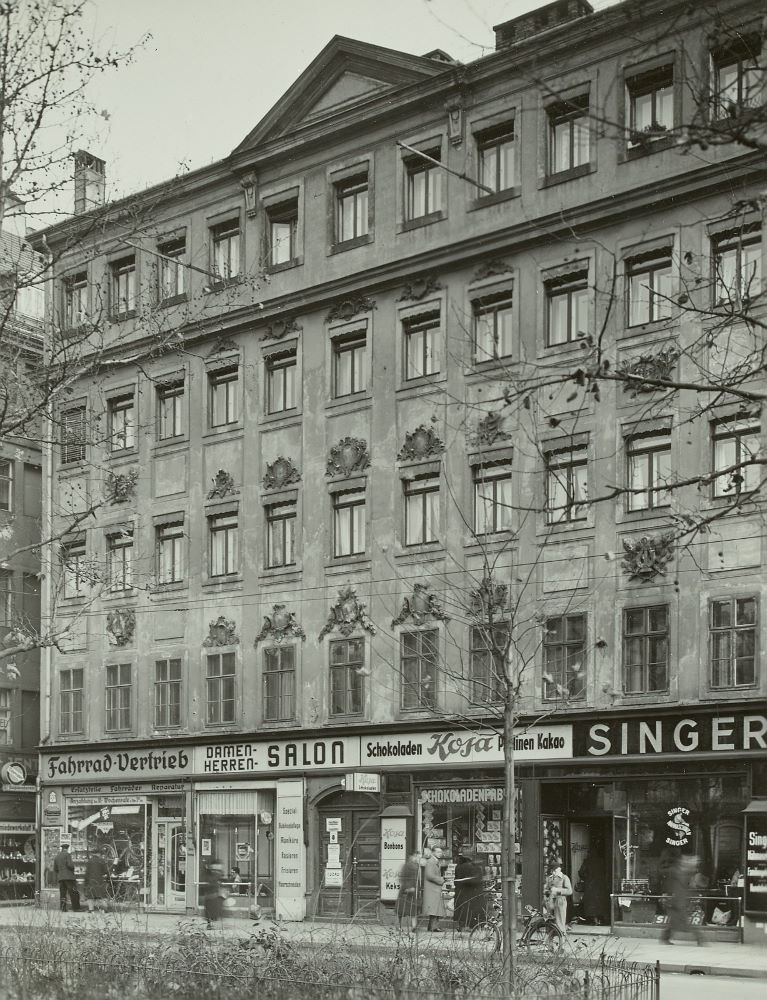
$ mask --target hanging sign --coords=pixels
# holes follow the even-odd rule
[[[407,857],[407,819],[403,817],[383,817],[381,821],[381,900],[396,900],[400,888],[399,873]]]

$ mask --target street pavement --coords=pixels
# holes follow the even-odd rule
[[[659,959],[662,972],[701,976],[718,976],[767,979],[767,934],[763,946],[715,942],[699,948],[693,940],[665,945],[656,939],[616,937],[608,934],[599,935],[571,933],[566,944],[585,959],[597,957],[602,947],[606,954],[642,963],[654,963]],[[61,913],[57,910],[32,905],[0,906],[0,934],[37,926],[66,932],[77,925],[97,927],[103,921],[115,922],[122,933],[133,933],[153,937],[175,933],[183,926],[205,927],[202,916],[121,910],[115,912],[90,914],[86,911]],[[251,919],[239,917],[226,917],[212,930],[211,934],[244,938],[259,927],[277,927],[287,940],[321,946],[337,941],[360,947],[391,947],[399,933],[394,927],[375,923],[314,921],[274,923],[267,918],[255,924]],[[467,946],[467,936],[453,933],[448,922],[444,922],[445,931],[435,934],[419,929],[415,941],[438,950]]]

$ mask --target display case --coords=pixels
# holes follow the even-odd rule
[[[36,855],[34,829],[34,824],[20,824],[16,830],[3,830],[0,834],[0,900],[29,899],[34,898],[36,869]]]

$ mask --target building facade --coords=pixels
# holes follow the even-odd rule
[[[227,160],[46,231],[58,264],[50,302],[56,336],[90,323],[106,364],[66,401],[60,420],[66,436],[54,453],[52,504],[106,498],[85,530],[68,539],[57,614],[73,619],[65,647],[48,657],[41,765],[43,868],[64,835],[80,859],[106,845],[120,891],[161,909],[195,908],[205,867],[215,859],[240,875],[245,907],[258,899],[286,918],[352,915],[396,894],[396,873],[408,846],[441,844],[450,857],[471,842],[493,875],[499,871],[504,756],[498,732],[499,654],[507,652],[520,683],[518,858],[524,901],[539,902],[545,864],[557,853],[576,881],[588,853],[597,856],[597,919],[657,934],[666,869],[678,852],[696,850],[708,884],[696,918],[721,937],[759,934],[760,859],[743,920],[744,854],[767,792],[767,723],[759,605],[763,595],[759,366],[748,368],[731,393],[722,380],[758,353],[764,157],[733,142],[713,145],[704,158],[679,152],[700,109],[691,81],[702,79],[750,108],[760,23],[735,4],[729,13],[742,47],[716,36],[707,20],[649,3],[639,24],[629,3],[594,14],[584,2],[552,5],[496,28],[498,51],[464,67],[439,50],[419,57],[337,36]],[[98,185],[103,163],[84,157],[80,186]]]

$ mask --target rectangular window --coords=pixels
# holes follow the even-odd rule
[[[340,492],[333,495],[334,541],[334,557],[340,557],[361,554],[365,552],[365,490],[354,490]]]
[[[401,634],[401,710],[435,709],[437,696],[438,654],[439,633],[437,629],[419,631]]]
[[[83,698],[84,672],[82,668],[73,668],[60,671],[60,697],[59,730],[61,735],[71,735],[83,733]]]
[[[157,558],[157,577],[159,585],[182,582],[184,578],[184,526],[183,522],[168,524],[163,524],[156,529]]]
[[[367,351],[365,331],[359,331],[349,335],[333,339],[332,345],[333,359],[333,398],[340,398],[365,391],[366,387],[366,357]]]
[[[572,614],[548,618],[545,623],[543,639],[544,661],[543,694],[544,700],[580,700],[586,697],[586,614]]]
[[[589,105],[588,94],[568,101],[564,101],[547,108],[549,144],[549,153],[548,168],[551,175],[571,170],[589,163],[590,157],[590,128],[588,115]]]
[[[297,358],[295,349],[268,356],[265,361],[266,381],[267,413],[272,414],[286,411],[296,408],[296,395],[295,391]]]
[[[664,67],[631,77],[626,81],[628,110],[629,146],[636,147],[665,136],[674,126],[673,66],[669,65]]]
[[[430,543],[438,541],[440,486],[439,475],[427,475],[404,481],[405,519],[405,545],[410,546]]]
[[[212,577],[224,576],[236,573],[239,569],[238,542],[239,537],[238,520],[238,515],[234,513],[209,517],[210,545],[210,573]]]
[[[71,330],[76,329],[86,322],[88,313],[88,287],[87,272],[80,272],[65,279],[64,286],[64,328]]]
[[[106,731],[124,731],[131,729],[131,709],[132,695],[131,664],[112,664],[106,666],[106,712],[105,727]]]
[[[265,722],[292,721],[295,717],[295,646],[274,646],[264,650],[263,697],[263,716]]]
[[[513,121],[481,132],[476,135],[479,171],[479,182],[495,193],[513,188],[516,182],[514,157],[515,125]]]
[[[405,221],[414,221],[440,211],[442,207],[442,184],[441,167],[419,156],[412,156],[404,161],[405,171]],[[437,148],[425,151],[431,159],[439,161],[441,157],[441,151]]]
[[[286,502],[268,505],[266,509],[267,535],[267,568],[295,565],[295,541],[296,507],[295,501]]]
[[[298,206],[298,199],[294,198],[268,209],[267,213],[269,230],[269,262],[272,267],[294,263],[297,258]]]
[[[560,279],[547,280],[545,284],[547,317],[547,347],[576,342],[589,332],[589,306],[588,271],[565,275]]]
[[[12,701],[13,693],[11,689],[5,688],[0,688],[0,744],[5,745],[11,745],[13,741],[12,716]]]
[[[136,307],[136,261],[135,254],[110,264],[111,286],[111,311],[113,316],[118,318],[133,313]]]
[[[63,575],[63,597],[68,598],[79,598],[86,595],[90,578],[86,565],[86,548],[84,542],[76,542],[62,546],[61,559]]]
[[[736,118],[748,109],[758,107],[760,103],[763,74],[759,61],[762,46],[760,36],[742,37],[735,43],[725,47],[715,53],[712,58],[713,68],[714,91],[712,95],[713,113],[716,119]]]
[[[587,450],[585,446],[548,452],[546,456],[547,524],[554,524],[584,520],[587,515],[588,484],[587,465]]]
[[[360,175],[341,182],[335,185],[336,220],[336,242],[341,243],[360,238],[368,234],[368,203],[369,189],[367,172]]]
[[[236,656],[234,652],[207,655],[206,687],[207,691],[207,708],[206,721],[208,725],[231,723],[235,722],[236,684]]]
[[[217,283],[224,283],[237,277],[240,273],[240,227],[238,219],[233,219],[211,227],[211,270]]]
[[[714,277],[714,302],[715,306],[740,308],[745,307],[761,293],[761,230],[757,225],[719,236],[712,242]]]
[[[158,436],[160,440],[167,440],[182,436],[184,432],[183,427],[183,410],[185,395],[185,388],[183,380],[160,386],[157,391],[158,423]]]
[[[13,594],[13,571],[0,569],[0,626],[11,626],[13,622],[14,607]]]
[[[673,284],[671,250],[665,250],[651,256],[637,257],[626,262],[628,325],[632,327],[665,319],[671,315]]]
[[[62,464],[68,464],[85,461],[86,436],[86,406],[78,406],[61,413],[61,458]]]
[[[509,635],[508,623],[491,624],[471,627],[470,640],[470,697],[472,704],[495,704],[502,700],[505,683],[505,665]]]
[[[671,447],[670,430],[654,434],[635,435],[627,439],[626,444],[628,490],[626,506],[629,511],[652,509],[668,505],[670,501],[670,492],[665,488],[671,479]]]
[[[239,366],[235,365],[208,373],[208,392],[209,426],[213,428],[235,424],[239,419],[240,393]]]
[[[440,353],[439,349],[440,323],[440,313],[436,312],[403,320],[405,380],[412,380],[438,374],[440,370]]]
[[[161,303],[177,299],[183,296],[185,292],[185,273],[184,258],[186,250],[186,243],[183,237],[158,246],[158,252],[162,255],[159,259],[159,298]]]
[[[473,472],[474,500],[474,530],[477,535],[492,534],[512,530],[511,505],[511,472],[507,466],[475,466]]]
[[[12,512],[13,508],[13,462],[4,460],[0,460],[0,511]]]
[[[710,643],[711,685],[715,688],[735,688],[755,685],[756,681],[757,649],[756,645],[757,625],[757,598],[750,597],[711,601],[710,606]]]
[[[743,420],[732,419],[715,422],[712,429],[713,445],[713,497],[733,498],[743,492],[747,493],[759,489],[762,472],[758,460],[761,448],[760,432],[760,423],[755,420]]]
[[[165,728],[179,726],[181,721],[181,658],[176,658],[155,660],[154,708],[154,728]]]
[[[623,669],[625,694],[640,694],[664,691],[668,689],[669,644],[668,609],[665,605],[623,609]]]
[[[490,295],[473,301],[474,338],[475,360],[479,362],[510,357],[512,353],[512,344],[513,324],[512,297],[508,291],[494,295]]]
[[[360,715],[363,711],[364,687],[364,639],[359,639],[330,641],[330,715]]]
[[[134,396],[132,394],[109,400],[108,406],[109,436],[110,452],[116,452],[135,448],[135,415]]]
[[[130,590],[132,586],[133,542],[133,531],[125,531],[120,533],[107,536],[107,567],[109,587],[112,592],[120,592]]]

